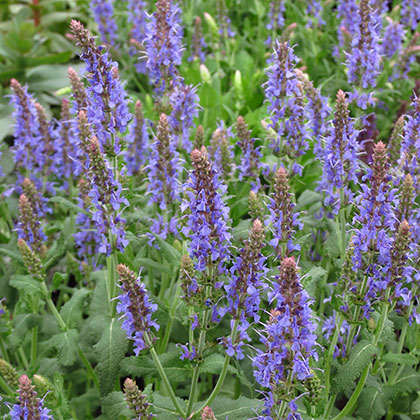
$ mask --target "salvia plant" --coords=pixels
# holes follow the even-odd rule
[[[420,42],[420,2],[416,0],[243,1],[239,0],[82,0],[67,2],[34,1],[0,6],[1,30],[31,32],[42,59],[20,37],[0,36],[0,81],[0,197],[0,418],[17,420],[128,419],[151,420],[420,420]],[[60,51],[65,43],[69,53],[50,56],[45,51]]]

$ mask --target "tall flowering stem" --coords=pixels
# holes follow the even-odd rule
[[[355,100],[362,109],[366,109],[370,105],[374,104],[373,92],[368,90],[375,88],[380,69],[379,21],[380,17],[377,13],[374,13],[370,5],[370,0],[360,0],[357,14],[353,17],[355,18],[352,29],[352,47],[349,53],[347,65],[348,69],[348,80],[350,84],[357,86],[357,90],[351,95],[351,100]]]
[[[146,162],[146,158],[148,153],[148,148],[149,138],[147,128],[147,123],[144,117],[141,101],[137,101],[135,107],[134,117],[130,127],[129,135],[127,139],[128,143],[127,153],[125,152],[127,164],[127,171],[130,176],[137,174],[141,171]]]
[[[316,339],[315,331],[316,327],[311,315],[309,295],[301,286],[296,263],[293,257],[283,258],[280,268],[280,274],[276,276],[272,289],[268,296],[270,301],[275,303],[260,339],[264,346],[264,350],[257,350],[257,354],[253,359],[254,375],[258,383],[268,390],[265,397],[264,408],[258,419],[275,418],[286,418],[287,412],[291,415],[297,412],[295,382],[305,380],[313,375],[310,369],[310,357],[318,358],[315,351]]]
[[[133,55],[137,54],[139,49],[143,50],[144,48],[142,44],[146,36],[147,14],[147,2],[143,0],[128,0],[127,4],[128,14],[128,21],[132,24],[130,33],[132,41],[136,47],[130,49],[130,53]],[[145,60],[140,57],[139,61],[136,64],[136,70],[141,73],[145,73],[146,67]]]
[[[221,122],[213,134],[211,140],[209,150],[209,155],[216,171],[227,181],[233,176],[235,168],[234,165],[234,152],[229,139],[234,136],[231,127],[225,127],[224,122]]]
[[[276,153],[284,152],[292,161],[292,168],[294,172],[302,174],[302,167],[296,160],[308,150],[309,146],[308,142],[309,134],[309,129],[306,119],[303,97],[303,87],[294,70],[298,60],[288,43],[281,43],[277,41],[275,46],[271,64],[267,70],[268,80],[265,86],[265,94],[268,104],[269,117],[270,121],[269,126],[275,133],[270,145]]]
[[[114,18],[114,11],[113,0],[90,0],[90,6],[92,11],[100,33],[102,42],[109,45],[116,46],[117,40],[117,25]]]
[[[263,157],[259,147],[255,147],[255,139],[251,137],[251,133],[243,117],[239,116],[236,122],[236,130],[239,141],[237,143],[242,150],[241,163],[239,170],[239,176],[238,178],[240,181],[247,177],[251,178],[253,190],[258,190],[260,185],[259,177],[262,166],[261,158]]]
[[[146,397],[139,389],[135,381],[129,378],[124,381],[124,389],[125,399],[129,408],[135,415],[137,420],[150,420],[157,417],[150,412],[150,404],[147,402]]]
[[[272,0],[270,3],[268,16],[269,20],[266,26],[270,33],[270,34],[266,42],[267,46],[272,46],[276,38],[278,30],[283,28],[285,23],[284,15],[285,9],[284,0]]]
[[[152,336],[151,329],[159,330],[159,326],[152,318],[154,313],[157,309],[157,305],[151,302],[147,291],[145,287],[140,281],[140,276],[138,277],[127,267],[120,263],[117,268],[121,283],[122,294],[118,296],[119,302],[116,309],[123,319],[123,325],[128,337],[134,341],[135,353],[137,356],[143,349],[149,349],[157,369],[165,385],[171,399],[176,409],[181,416],[186,417],[180,406],[154,347],[156,339]]]
[[[339,210],[353,200],[353,194],[351,188],[351,183],[358,183],[359,164],[358,157],[359,144],[356,139],[359,133],[349,115],[348,104],[345,93],[341,90],[337,93],[336,108],[333,122],[325,141],[325,149],[323,152],[323,173],[319,188],[325,192],[325,205],[331,207],[334,215],[338,214]]]
[[[88,82],[87,93],[87,117],[97,136],[104,152],[111,156],[115,156],[120,152],[121,146],[118,134],[124,132],[131,117],[128,107],[128,100],[118,73],[118,65],[109,58],[109,53],[105,50],[103,46],[97,46],[94,39],[87,29],[78,21],[72,20],[70,27],[78,45],[82,48],[81,58],[86,64],[85,76]],[[113,167],[116,168],[115,161]]]
[[[236,337],[223,338],[222,343],[227,349],[227,353],[230,357],[235,355],[238,359],[244,359],[244,354],[242,349],[244,342],[250,340],[247,331],[249,325],[248,318],[258,323],[261,298],[261,293],[265,287],[262,278],[266,271],[265,262],[266,258],[262,255],[261,251],[263,247],[264,235],[264,230],[263,225],[260,220],[256,219],[253,223],[249,233],[249,238],[245,241],[244,246],[240,251],[239,255],[231,269],[231,281],[225,286],[228,303],[226,310],[232,316],[231,327],[233,329],[234,322],[239,320],[239,324],[237,328],[238,333]]]
[[[292,201],[292,197],[289,186],[287,172],[282,166],[276,172],[274,180],[274,190],[268,206],[270,214],[269,218],[266,223],[271,224],[273,231],[273,238],[269,243],[275,248],[275,253],[281,259],[288,255],[295,250],[299,250],[300,246],[294,243],[294,234],[296,229],[301,229],[302,225],[299,219],[299,214],[293,211],[294,204]]]
[[[162,93],[168,91],[174,81],[176,82],[179,77],[178,67],[181,63],[182,53],[183,49],[182,42],[182,28],[179,22],[180,9],[173,0],[157,0],[156,5],[156,10],[151,16],[147,25],[145,42],[147,60],[146,64],[151,80],[154,85],[157,92]]]
[[[194,30],[192,40],[192,53],[188,60],[191,61],[199,60],[201,64],[205,62],[206,56],[205,52],[206,44],[202,32],[202,22],[201,18],[197,16],[194,21]]]

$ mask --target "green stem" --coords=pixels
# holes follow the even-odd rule
[[[2,355],[3,359],[9,363],[10,363],[10,360],[9,355],[4,343],[3,338],[0,334],[0,351]]]
[[[363,389],[368,376],[370,366],[369,365],[365,367],[365,368],[353,393],[351,397],[345,406],[337,416],[332,419],[335,420],[340,420],[347,416],[353,409],[353,408],[357,401],[359,397],[361,392]]]
[[[344,320],[343,316],[340,312],[340,316],[330,344],[329,350],[327,356],[325,370],[325,385],[326,395],[328,399],[329,395],[331,384],[330,378],[331,364],[333,358],[334,350],[338,340],[340,329]],[[327,410],[330,408],[328,403],[325,412],[324,417],[327,418]],[[335,397],[333,395],[331,398],[335,401]]]
[[[115,296],[115,292],[117,280],[116,270],[117,260],[116,252],[112,252],[110,256],[106,258],[107,263],[108,291],[108,296],[109,306],[111,318],[115,317],[116,305]]]
[[[231,357],[226,354],[225,358],[221,373],[215,386],[212,392],[203,405],[196,412],[199,413],[207,406],[211,404],[218,394],[223,384],[228,370],[229,364]],[[235,341],[239,324],[239,314],[238,317],[235,321],[232,331],[231,337],[233,342]]]
[[[80,347],[78,349],[79,356],[81,360],[93,381],[98,390],[100,387],[99,380],[92,367],[89,361],[84,353]]]
[[[24,366],[25,370],[28,370],[29,363],[28,362],[26,355],[21,347],[18,348],[18,353],[21,359]]]
[[[31,352],[31,367],[34,368],[35,366],[36,361],[37,357],[37,353],[38,335],[38,326],[35,326],[32,330]]]
[[[0,377],[0,387],[10,396],[14,396],[16,393],[4,380],[1,375]]]
[[[169,315],[170,315],[168,324],[167,325],[165,331],[164,336],[160,344],[159,351],[160,354],[165,352],[168,344],[172,328],[175,315],[179,302],[178,301],[178,288],[175,293]]]
[[[145,340],[146,344],[150,347],[150,353],[154,361],[156,367],[162,380],[165,385],[171,399],[179,415],[184,418],[185,414],[178,402],[175,395],[172,387],[169,381],[154,347],[153,346],[151,340],[147,334],[145,334]]]

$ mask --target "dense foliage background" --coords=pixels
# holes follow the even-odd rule
[[[184,0],[176,3],[169,0],[39,0],[15,2],[7,0],[0,3],[0,382],[0,414],[13,419],[148,419],[155,415],[158,419],[412,419],[420,418],[418,279],[420,226],[418,200],[420,176],[419,24],[420,1],[342,0]]]

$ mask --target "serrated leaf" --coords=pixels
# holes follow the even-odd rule
[[[417,391],[420,387],[420,375],[417,371],[412,368],[407,366],[402,373],[392,385],[388,385],[388,384],[384,386],[384,391],[389,398],[392,399],[403,393],[413,391]]]
[[[121,369],[123,374],[148,378],[155,378],[160,376],[153,362],[149,357],[143,356],[136,357],[128,357],[121,361]],[[189,378],[191,375],[191,370],[187,362],[183,361],[179,358],[179,354],[177,352],[173,353],[166,353],[159,356],[160,359],[168,378],[171,382],[178,383]]]
[[[261,400],[251,399],[242,396],[235,400],[227,398],[221,397],[217,397],[214,401],[210,406],[215,414],[216,418],[223,420],[227,418],[227,419],[232,420],[241,420],[255,417],[255,409],[263,404],[262,403]]]
[[[181,255],[180,251],[179,251],[159,236],[156,236],[155,238],[159,247],[160,248],[159,253],[163,255],[165,261],[167,261],[172,268],[172,270],[177,271],[179,267],[181,259]]]
[[[92,299],[89,308],[89,314],[92,315],[104,314],[108,313],[109,307],[107,287],[106,280],[106,271],[98,271],[91,274],[92,280],[95,280],[96,285],[92,295]]]
[[[374,355],[378,352],[378,348],[365,339],[357,344],[353,349],[348,360],[344,365],[340,367],[332,382],[332,391],[336,394],[344,390],[352,384],[361,374],[364,369],[371,361]]]
[[[119,391],[119,392],[115,391],[110,393],[101,399],[102,408],[103,414],[107,419],[112,420],[120,419],[123,416],[130,418],[133,418],[133,413],[129,410],[123,393]]]
[[[65,235],[61,234],[58,239],[54,243],[53,247],[49,250],[46,261],[43,265],[45,270],[47,270],[55,265],[64,255],[67,249],[67,245],[65,237]]]
[[[89,216],[90,216],[90,213],[83,208],[78,206],[69,200],[64,197],[60,196],[54,196],[49,199],[49,203],[55,203],[59,205],[61,207],[68,210],[73,210],[76,214],[81,213],[83,213]]]
[[[42,297],[44,295],[43,290],[39,281],[35,280],[32,276],[28,275],[13,275],[10,279],[9,284],[19,290],[25,293],[28,293],[34,296]]]
[[[22,264],[23,264],[23,260],[21,256],[18,252],[8,249],[3,246],[0,246],[0,254],[6,255],[7,256]]]
[[[358,409],[358,413],[363,419],[370,420],[378,420],[382,418],[382,416],[386,414],[387,410],[386,398],[385,398],[383,390],[378,386],[376,387],[366,387],[362,392],[359,398]]]
[[[204,359],[203,363],[200,366],[200,373],[220,374],[225,358],[224,356],[218,353],[213,353]],[[236,372],[234,368],[230,365],[229,365],[228,369],[228,373],[234,374]]]
[[[82,317],[82,310],[85,303],[86,297],[90,292],[85,288],[81,288],[76,290],[72,296],[69,301],[64,304],[60,311],[60,313],[64,321],[69,328],[73,328],[79,321]]]
[[[403,364],[414,365],[418,363],[418,358],[411,354],[401,354],[387,353],[381,357],[381,361],[383,362],[399,364]]]
[[[315,296],[317,287],[320,281],[326,277],[324,276],[328,273],[327,272],[324,268],[320,267],[312,267],[302,278],[302,284],[310,296]]]
[[[113,388],[119,372],[120,366],[120,362],[124,357],[127,350],[128,344],[126,337],[126,333],[122,328],[120,320],[115,318],[108,320],[108,324],[104,331],[100,340],[94,347],[99,362],[97,367],[100,384],[100,391],[102,396],[107,395]]]
[[[63,366],[70,366],[74,364],[78,357],[78,339],[79,335],[77,330],[71,329],[72,330],[65,331],[55,335],[48,340],[45,344],[54,346],[57,350],[58,360],[59,364]]]
[[[299,197],[299,198],[295,207],[296,210],[299,210],[308,205],[314,204],[314,203],[318,202],[322,202],[322,198],[321,194],[311,190],[305,190]]]
[[[177,414],[171,398],[164,396],[157,392],[153,392],[153,402],[154,412],[159,415],[156,417],[160,420],[174,420],[180,418]],[[185,411],[186,406],[186,402],[177,396],[177,400],[181,408]]]

